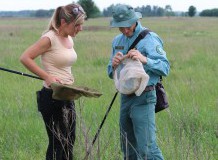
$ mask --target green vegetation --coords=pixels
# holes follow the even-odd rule
[[[164,81],[165,86],[169,99],[170,105],[169,109],[156,114],[158,142],[162,150],[166,160],[218,160],[218,120],[217,116],[218,100],[218,83],[216,79],[218,75],[217,41],[218,33],[217,29],[218,23],[217,18],[179,18],[145,18],[141,21],[143,25],[158,33],[163,39],[165,43],[165,49],[171,64],[171,73]],[[75,44],[75,49],[78,55],[78,61],[74,64],[72,68],[76,81],[76,85],[84,85],[97,89],[103,93],[103,96],[99,98],[82,98],[76,101],[77,119],[77,135],[74,153],[76,160],[81,160],[85,155],[85,151],[90,144],[115,93],[114,82],[107,77],[106,68],[110,54],[111,42],[114,36],[119,33],[117,29],[112,29],[108,27],[109,23],[109,19],[97,18],[99,19],[90,19],[85,22],[84,31],[80,33],[74,40]],[[40,89],[42,85],[42,81],[25,77],[7,72],[0,71],[0,160],[43,160],[45,155],[47,144],[47,136],[41,116],[37,111],[35,92]],[[48,19],[12,19],[0,18],[0,67],[11,69],[32,74],[24,68],[19,61],[19,57],[26,48],[38,39],[47,26]],[[114,160],[122,158],[119,141],[119,103],[118,96],[108,116],[90,155],[90,159]]]
[[[196,7],[192,6],[190,6],[188,10],[188,15],[191,17],[195,16],[196,12]]]
[[[209,9],[203,10],[200,14],[200,16],[205,17],[218,17],[218,8],[213,8],[215,9]]]

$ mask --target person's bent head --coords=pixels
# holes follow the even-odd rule
[[[60,29],[66,31],[67,34],[74,37],[78,32],[82,30],[82,25],[86,17],[86,14],[82,7],[78,4],[74,3],[72,3],[65,6],[61,6],[57,8],[54,12],[49,24],[48,29],[49,30],[53,30],[58,33],[60,32]],[[73,32],[69,30],[72,29],[73,31]]]
[[[119,29],[122,33],[128,37],[132,36],[136,26],[137,22],[142,16],[140,12],[135,12],[132,6],[121,4],[119,4],[115,6],[112,13],[113,17],[111,21],[110,26],[113,27],[119,28]]]

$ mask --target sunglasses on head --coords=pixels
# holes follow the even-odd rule
[[[81,6],[77,7],[76,7],[72,9],[72,13],[75,17],[79,15],[79,13],[85,14],[85,12]]]

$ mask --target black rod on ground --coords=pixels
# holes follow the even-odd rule
[[[108,115],[108,113],[109,113],[112,106],[115,100],[118,93],[119,92],[116,92],[108,108],[102,121],[97,131],[97,133],[96,133],[91,145],[88,149],[88,151],[87,151],[85,156],[84,159],[85,160],[87,160],[93,146],[96,140],[99,135],[101,129]]]

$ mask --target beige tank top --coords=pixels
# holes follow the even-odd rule
[[[42,37],[47,37],[49,38],[51,42],[51,46],[49,50],[43,54],[41,56],[41,60],[42,66],[45,71],[51,75],[59,78],[63,84],[73,84],[74,82],[74,78],[72,73],[71,72],[71,67],[73,63],[77,60],[77,55],[73,47],[73,41],[71,37],[70,36],[68,37],[70,41],[72,44],[72,48],[69,49],[62,45],[55,32],[51,30],[43,35]],[[44,81],[43,84],[46,88],[49,88]]]

